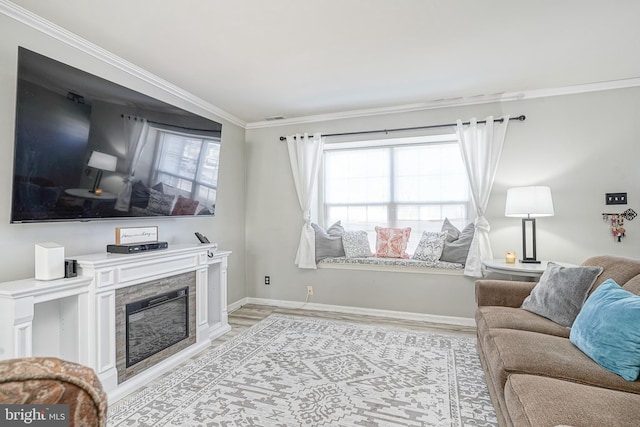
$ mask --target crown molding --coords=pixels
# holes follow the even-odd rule
[[[21,7],[7,0],[0,0],[0,12],[15,20],[24,24],[71,47],[79,50],[103,62],[175,96],[238,126],[245,128],[246,122],[163,79],[131,63],[71,32]]]
[[[263,121],[247,123],[246,129],[254,129],[285,126],[290,125],[321,122],[370,116],[418,111],[501,102],[506,102],[585,93],[636,87],[640,86],[640,78],[626,79],[554,88],[476,96],[467,98],[457,98],[445,99],[387,107],[356,110],[298,117],[273,121]]]
[[[486,95],[435,100],[403,105],[355,110],[314,115],[271,121],[247,122],[137,66],[63,28],[7,0],[0,0],[0,12],[7,16],[59,41],[83,52],[99,60],[204,110],[245,129],[257,129],[364,117],[435,109],[457,107],[499,102],[506,102],[600,91],[627,88],[640,86],[640,77],[635,78],[563,87]]]

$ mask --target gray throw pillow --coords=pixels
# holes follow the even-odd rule
[[[571,327],[587,297],[589,291],[597,278],[603,271],[603,267],[588,266],[564,267],[549,261],[549,264],[530,294],[524,301],[521,308],[549,319],[562,326]]]
[[[130,203],[132,207],[138,207],[144,209],[146,209],[148,205],[150,196],[150,189],[145,184],[138,180],[133,184],[131,196]]]
[[[446,238],[440,259],[442,261],[456,263],[465,264],[473,237],[475,230],[473,223],[468,224],[461,232],[446,218],[445,219],[441,231],[448,234]]]
[[[311,224],[315,232],[315,249],[316,263],[324,258],[333,257],[341,257],[345,256],[342,240],[342,236],[344,233],[344,229],[341,225],[341,221],[338,221],[326,230],[314,223]]]

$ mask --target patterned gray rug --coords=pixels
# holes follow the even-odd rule
[[[474,338],[373,326],[307,317],[272,315],[226,343],[200,354],[192,363],[109,407],[108,426],[425,426],[497,426],[496,416],[490,400],[476,350]]]

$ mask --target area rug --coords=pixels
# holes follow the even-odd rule
[[[301,316],[271,315],[238,336],[201,354],[188,364],[111,406],[108,415],[109,426],[408,426],[498,426],[476,350],[475,338],[368,325]]]

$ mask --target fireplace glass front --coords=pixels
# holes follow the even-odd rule
[[[131,366],[189,337],[189,310],[188,303],[189,287],[180,289],[142,300],[126,304],[126,367]]]

